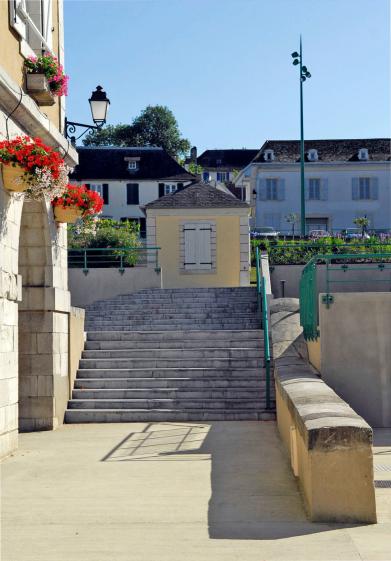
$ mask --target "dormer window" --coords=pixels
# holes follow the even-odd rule
[[[358,159],[361,161],[366,161],[369,159],[368,150],[367,148],[361,148],[358,153]]]
[[[217,165],[221,165],[222,164],[222,160],[221,159],[217,159],[216,162]]]
[[[274,154],[274,150],[270,149],[264,151],[264,160],[267,161],[273,161],[275,157]]]
[[[308,161],[312,161],[313,162],[318,160],[318,151],[315,149],[310,149],[308,152]]]
[[[127,168],[129,172],[136,172],[139,168],[140,157],[126,157],[125,160],[127,163]]]

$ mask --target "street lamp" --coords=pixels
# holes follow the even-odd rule
[[[300,95],[300,126],[301,138],[300,153],[301,175],[301,236],[304,237],[306,233],[305,212],[305,173],[304,150],[304,128],[303,105],[303,83],[308,79],[312,77],[306,66],[302,65],[302,39],[300,35],[300,53],[295,52],[291,55],[293,59],[293,65],[299,65]]]
[[[76,122],[72,122],[65,118],[64,134],[66,138],[70,138],[72,144],[75,144],[77,140],[83,136],[88,130],[98,130],[102,128],[106,121],[107,113],[110,102],[106,95],[106,93],[101,86],[97,86],[96,90],[91,95],[89,99],[92,117],[92,119],[95,125],[88,125]],[[82,127],[85,129],[77,138],[69,135],[76,132],[76,127]]]

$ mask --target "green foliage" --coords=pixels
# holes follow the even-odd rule
[[[361,232],[363,236],[367,229],[370,223],[370,220],[365,216],[361,217],[358,217],[353,220],[353,223],[361,229]]]
[[[194,162],[190,162],[189,166],[188,164],[188,169],[189,173],[191,173],[195,175],[201,175],[203,171],[203,169],[201,165],[197,164]]]
[[[251,240],[252,263],[255,264],[255,251],[256,247],[268,253],[270,265],[282,265],[305,264],[314,256],[318,254],[328,254],[332,253],[337,254],[383,253],[391,253],[391,239],[380,243],[378,238],[374,237],[366,240],[354,239],[348,242],[341,238],[333,237],[329,237],[316,240],[293,240],[289,241],[277,240]]]
[[[118,248],[133,248],[142,247],[142,243],[139,236],[140,232],[139,224],[132,221],[120,222],[110,219],[86,220],[81,224],[68,225],[68,249],[101,248],[113,249],[112,252],[97,253],[97,257],[102,254],[102,258],[106,258],[109,254],[115,257],[119,256],[124,253],[118,250]],[[135,265],[140,255],[139,251],[131,252],[125,254],[124,260],[127,265]]]
[[[154,106],[148,106],[133,120],[132,124],[109,125],[99,130],[90,132],[83,141],[85,146],[118,146],[122,147],[131,146],[156,146],[164,148],[172,157],[176,158],[181,155],[185,155],[190,149],[190,142],[181,136],[176,118],[171,110],[165,106],[158,105]]]

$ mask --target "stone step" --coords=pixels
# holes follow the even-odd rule
[[[238,323],[206,323],[197,323],[189,320],[187,323],[180,322],[179,324],[175,322],[163,324],[157,324],[153,322],[149,323],[142,323],[138,322],[134,324],[128,323],[118,323],[113,321],[97,322],[86,322],[85,331],[133,331],[150,331],[157,328],[161,331],[177,330],[179,326],[191,328],[192,332],[197,330],[204,331],[205,326],[207,326],[209,330],[224,330],[225,326],[228,329],[242,329],[247,330],[260,328],[260,323],[255,321],[242,324]]]
[[[191,368],[195,366],[194,359],[178,358],[165,359],[165,358],[150,359],[142,358],[141,359],[133,358],[88,359],[82,358],[79,364],[80,369],[86,368],[91,369],[101,368],[106,369],[141,368],[151,369],[164,368]],[[201,361],[204,368],[220,368],[224,369],[247,368],[258,368],[262,363],[262,358],[243,358],[239,359],[231,358],[206,358]]]
[[[210,341],[212,338],[214,342],[218,340],[229,341],[246,341],[256,339],[263,340],[263,332],[261,329],[241,330],[208,330],[196,331],[195,330],[173,330],[166,332],[155,330],[147,331],[128,330],[130,331],[89,331],[87,335],[87,341],[138,341],[142,342],[149,341],[181,341],[185,340],[190,341]]]
[[[263,358],[263,349],[259,348],[220,348],[198,349],[158,349],[160,348],[148,349],[136,348],[134,349],[121,349],[99,350],[85,350],[82,354],[82,359],[106,359],[111,358],[116,359],[120,358],[133,359],[174,359],[178,360],[185,359],[202,360],[212,358],[232,358],[234,359]]]
[[[148,319],[154,323],[165,320],[172,320],[176,322],[180,320],[195,320],[205,322],[205,320],[213,320],[213,324],[221,320],[226,322],[243,321],[257,319],[253,312],[241,313],[207,311],[208,312],[197,312],[191,313],[186,311],[166,313],[161,311],[155,311],[144,308],[142,311],[135,313],[132,312],[128,313],[122,311],[117,313],[87,312],[86,316],[88,321],[102,320],[111,318],[117,321],[130,321],[133,323],[136,321],[144,321]]]
[[[166,409],[162,410],[152,409],[114,410],[84,409],[68,409],[65,414],[65,423],[106,423],[149,422],[177,422],[192,421],[196,422],[217,421],[240,421],[244,420],[259,421],[274,421],[276,417],[275,413],[273,409],[269,410],[262,409],[258,411],[242,410],[217,410],[213,409],[193,410],[184,410]]]
[[[176,401],[187,400],[229,400],[234,399],[248,401],[252,402],[255,399],[263,400],[265,397],[265,388],[249,389],[238,388],[236,387],[215,389],[207,388],[178,389],[176,388],[140,388],[134,389],[128,389],[124,388],[112,389],[103,388],[91,389],[74,389],[72,393],[72,400],[130,400],[139,399],[156,401],[154,400],[167,399]]]
[[[129,389],[162,388],[177,389],[184,388],[188,390],[197,389],[221,389],[225,388],[234,389],[248,389],[261,390],[265,385],[264,380],[258,375],[256,376],[236,377],[232,377],[228,379],[217,377],[194,378],[190,377],[150,378],[143,377],[121,378],[76,378],[74,385],[74,389]]]
[[[229,339],[197,339],[173,340],[141,341],[137,339],[133,340],[120,340],[86,341],[85,346],[85,350],[105,350],[128,349],[201,349],[230,349],[244,346],[248,349],[263,349],[263,336],[242,342]]]
[[[179,309],[187,309],[190,311],[209,311],[207,310],[221,311],[256,312],[258,308],[256,301],[247,304],[241,303],[236,304],[230,303],[215,303],[210,304],[199,302],[184,304],[180,302],[172,302],[141,303],[130,302],[128,303],[121,303],[103,304],[99,306],[95,305],[90,305],[85,308],[88,313],[93,312],[125,310],[130,312],[134,312],[145,309],[146,307],[150,310],[173,312],[177,311]]]
[[[213,399],[206,399],[202,398],[174,399],[165,398],[145,399],[140,398],[126,399],[71,399],[68,403],[68,409],[145,409],[177,409],[181,410],[192,409],[225,409],[258,410],[264,408],[264,401],[261,397],[250,399],[233,398]]]
[[[130,367],[112,369],[108,368],[85,368],[77,370],[77,379],[92,379],[103,378],[118,379],[122,378],[129,379],[139,378],[154,379],[181,378],[200,379],[219,378],[223,380],[230,380],[236,378],[246,379],[256,377],[262,380],[265,376],[265,372],[264,368],[217,368],[207,368],[203,367],[187,368],[180,367],[176,368],[163,367],[155,368],[128,368]]]

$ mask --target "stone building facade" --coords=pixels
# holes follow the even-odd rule
[[[17,194],[4,190],[0,174],[0,457],[7,455],[17,446],[18,431],[49,430],[61,424],[69,392],[69,328],[70,296],[67,279],[67,238],[66,225],[55,223],[50,201],[26,202],[23,194]],[[46,14],[46,19],[28,9],[34,4],[17,1],[0,2],[0,33],[2,38],[0,46],[0,139],[11,138],[21,134],[41,138],[47,144],[59,150],[68,165],[73,167],[77,162],[77,153],[62,134],[64,115],[64,101],[58,98],[52,107],[41,107],[26,93],[22,62],[27,56],[49,49],[63,62],[63,21],[61,0],[44,0],[38,4]],[[38,25],[43,21],[49,22],[44,29]]]

